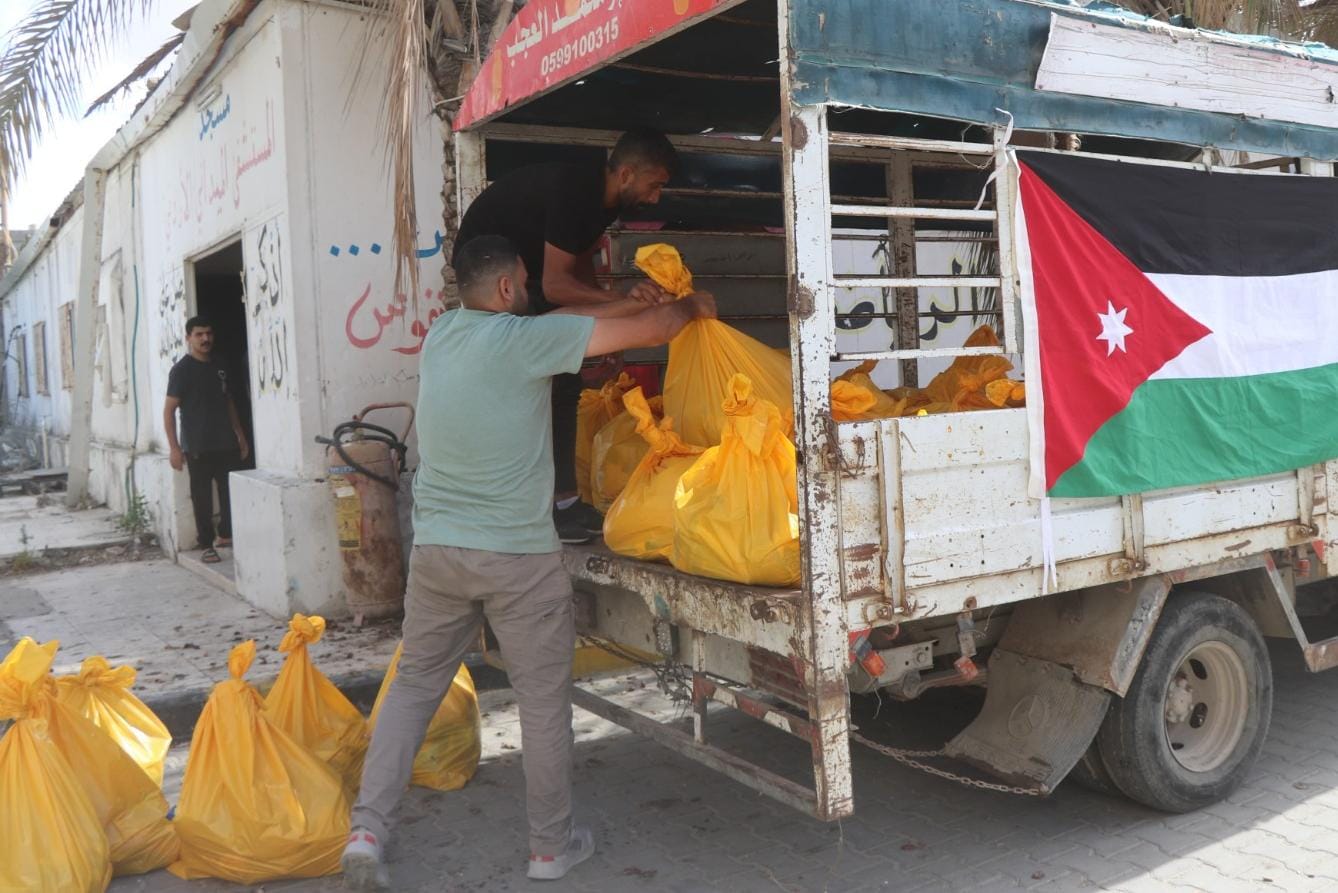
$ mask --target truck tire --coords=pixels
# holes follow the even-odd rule
[[[1105,766],[1095,736],[1092,743],[1077,764],[1071,769],[1067,779],[1090,791],[1117,797],[1121,796],[1122,792],[1114,782]]]
[[[1240,785],[1261,751],[1270,721],[1273,692],[1270,659],[1262,637],[1249,615],[1232,601],[1196,591],[1172,594],[1150,639],[1139,668],[1125,697],[1114,700],[1097,736],[1098,752],[1110,779],[1128,798],[1167,812],[1188,812],[1225,798]]]

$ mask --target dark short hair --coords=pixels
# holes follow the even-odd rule
[[[213,328],[211,321],[207,318],[201,315],[197,315],[188,319],[185,325],[185,331],[188,338],[195,328]]]
[[[500,276],[513,274],[520,256],[515,244],[505,237],[496,235],[483,235],[471,239],[455,252],[454,262],[457,284],[461,293],[466,293],[485,285],[491,286]]]
[[[639,127],[628,130],[620,137],[614,147],[608,161],[609,170],[616,170],[623,166],[664,168],[672,177],[678,167],[678,155],[672,144],[663,133],[651,128]]]

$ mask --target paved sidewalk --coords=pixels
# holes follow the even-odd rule
[[[36,555],[45,550],[85,549],[123,544],[129,537],[115,526],[117,514],[104,507],[74,511],[64,507],[62,492],[45,496],[8,496],[0,499],[0,562],[23,552]]]
[[[257,641],[257,657],[247,678],[260,685],[275,677],[285,656],[276,651],[288,621],[272,618],[167,559],[68,568],[52,572],[0,578],[0,654],[25,634],[43,642],[56,638],[61,644],[55,668],[56,673],[74,672],[85,657],[99,653],[115,664],[130,663],[139,669],[135,692],[150,704],[205,692],[227,676],[227,657],[232,646],[249,638]],[[317,666],[333,679],[354,674],[381,674],[387,666],[399,636],[399,622],[387,622],[359,629],[346,622],[332,622],[322,640],[310,649]]]
[[[1278,698],[1269,743],[1248,784],[1228,801],[1187,816],[1169,816],[1067,785],[1044,801],[956,787],[858,748],[854,755],[857,816],[826,826],[768,800],[657,745],[647,743],[582,711],[576,711],[578,809],[596,830],[599,852],[563,882],[540,885],[524,879],[523,791],[516,712],[510,691],[484,692],[484,759],[477,776],[464,790],[446,795],[414,788],[406,799],[400,836],[392,849],[394,890],[456,893],[661,891],[691,893],[1019,890],[1068,891],[1330,891],[1338,889],[1338,714],[1338,674],[1307,675],[1292,644],[1273,647]],[[969,692],[943,691],[913,704],[858,703],[864,732],[913,747],[944,740],[968,720],[979,698]],[[709,726],[718,743],[797,776],[807,768],[807,750],[799,742],[745,716],[713,711]],[[639,676],[601,681],[625,703],[670,719],[682,715]],[[113,882],[112,893],[242,890],[219,882],[183,882],[161,872]],[[268,883],[263,890],[326,893],[343,889],[339,878]]]

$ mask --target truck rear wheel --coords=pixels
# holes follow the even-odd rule
[[[1271,716],[1272,681],[1269,657],[1262,637],[1250,617],[1234,602],[1206,593],[1184,592],[1169,598],[1126,697],[1114,700],[1097,736],[1097,751],[1110,780],[1129,798],[1167,812],[1188,812],[1225,798],[1241,784],[1262,748]]]

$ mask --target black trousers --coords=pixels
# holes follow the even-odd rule
[[[553,453],[555,472],[555,493],[575,493],[577,489],[575,466],[576,412],[583,384],[579,374],[560,374],[552,378]]]
[[[219,496],[219,520],[217,536],[231,539],[231,519],[228,474],[240,467],[240,454],[237,449],[220,451],[209,451],[187,454],[187,465],[190,481],[190,488],[199,544],[203,549],[213,546],[215,538],[215,528],[213,522],[213,492],[216,484]]]

